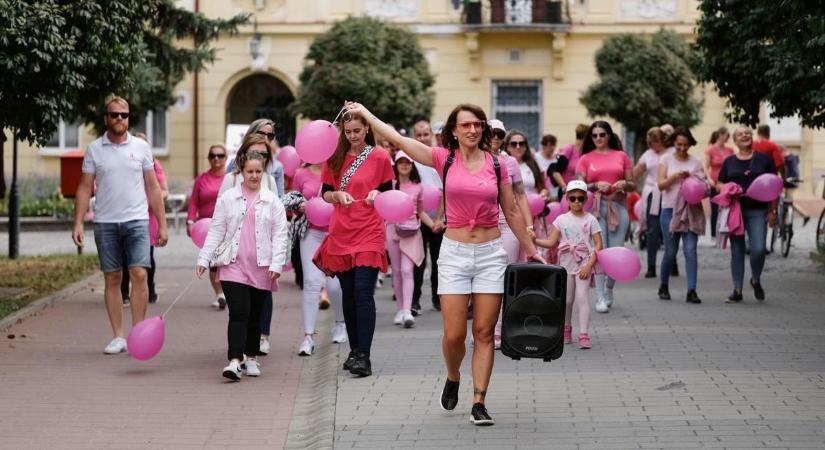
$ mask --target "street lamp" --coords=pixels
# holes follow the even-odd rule
[[[258,20],[254,19],[253,24],[253,34],[250,40],[249,45],[250,56],[251,56],[253,62],[258,60],[260,58],[261,54],[260,50],[262,38],[260,34],[257,30],[257,21]]]

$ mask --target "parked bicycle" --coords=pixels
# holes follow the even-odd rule
[[[784,183],[784,196],[780,196],[777,208],[777,220],[772,230],[769,248],[770,253],[774,252],[776,241],[780,240],[780,247],[782,256],[787,257],[789,253],[793,236],[793,224],[795,212],[793,201],[793,192],[798,187],[802,180],[791,178],[787,178]]]

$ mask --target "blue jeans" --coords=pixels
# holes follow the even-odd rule
[[[618,202],[612,202],[617,212],[619,221],[617,228],[613,231],[609,230],[607,221],[608,215],[608,202],[603,200],[600,204],[600,215],[598,221],[601,228],[601,232],[604,248],[617,247],[623,247],[629,226],[629,215],[624,201]],[[607,289],[613,289],[615,284],[615,280],[603,274],[597,274],[595,278],[596,280],[596,290],[600,297],[603,296],[606,283]]]
[[[101,270],[105,273],[120,272],[124,263],[129,267],[151,267],[150,255],[149,220],[135,220],[119,223],[94,223],[94,237],[97,248]]]
[[[695,290],[697,282],[697,249],[698,235],[691,232],[679,232],[673,233],[669,231],[669,227],[673,214],[673,208],[663,208],[660,213],[660,222],[661,232],[664,238],[665,248],[665,254],[661,262],[660,275],[661,284],[668,285],[671,268],[676,262],[676,257],[678,253],[680,240],[684,243],[683,252],[687,273],[687,284],[688,290]]]
[[[750,251],[750,261],[752,277],[755,282],[760,282],[761,275],[764,266],[766,251],[767,221],[767,209],[743,209],[742,213]],[[745,235],[739,236],[730,236],[731,260],[731,273],[735,290],[742,291],[746,248]]]
[[[376,323],[376,309],[374,297],[375,287],[379,269],[372,267],[363,267],[359,266],[345,272],[337,274],[341,287],[344,318],[351,351],[359,352],[369,356]]]
[[[645,235],[646,239],[647,265],[648,271],[655,270],[656,264],[656,258],[659,247],[662,240],[662,233],[659,220],[659,215],[652,215],[650,212],[652,205],[652,199],[653,195],[649,194],[646,200],[646,222],[647,226]]]

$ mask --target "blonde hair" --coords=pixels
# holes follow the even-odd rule
[[[113,103],[117,103],[129,109],[130,107],[129,103],[123,98],[115,95],[113,95],[106,98],[104,105],[104,112],[109,110],[108,109],[109,105]]]

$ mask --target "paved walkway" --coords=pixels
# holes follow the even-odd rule
[[[206,281],[194,284],[168,316],[166,346],[152,361],[138,362],[125,355],[107,356],[101,354],[110,334],[101,299],[102,282],[7,331],[0,352],[0,448],[320,448],[330,444],[322,435],[334,431],[334,448],[734,448],[825,448],[825,351],[821,347],[823,336],[825,272],[807,258],[812,242],[801,238],[788,259],[770,255],[764,280],[769,300],[757,304],[748,288],[744,304],[726,305],[722,300],[729,292],[728,253],[711,248],[705,239],[700,244],[699,293],[705,303],[691,306],[683,301],[685,277],[671,281],[672,302],[656,300],[656,281],[643,279],[617,288],[617,303],[609,314],[594,314],[591,333],[595,347],[587,352],[568,345],[562,358],[551,363],[530,360],[512,361],[498,354],[487,407],[496,420],[495,427],[481,428],[469,424],[470,388],[469,364],[465,364],[458,410],[445,414],[437,404],[445,373],[440,350],[441,322],[437,313],[426,309],[414,329],[401,329],[391,324],[394,306],[388,286],[378,290],[378,326],[373,354],[374,376],[357,380],[338,369],[349,348],[323,344],[313,358],[299,358],[294,352],[301,336],[299,294],[288,274],[276,299],[274,351],[263,360],[263,377],[225,384],[219,373],[225,362],[226,314],[209,310],[211,298]],[[158,250],[160,302],[149,313],[159,315],[190,281],[195,249],[182,237],[173,237],[173,247]],[[39,240],[69,239],[66,233],[37,235]],[[329,310],[320,314],[325,325],[332,318]],[[809,224],[799,235],[814,234]],[[325,330],[317,341],[328,343]]]

